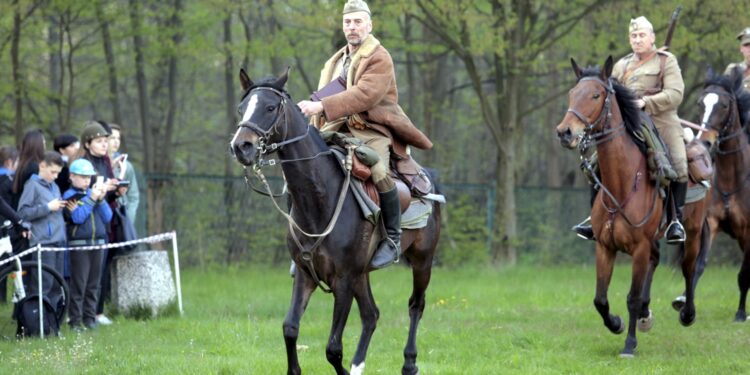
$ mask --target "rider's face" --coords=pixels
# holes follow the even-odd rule
[[[740,47],[740,51],[743,55],[746,63],[750,64],[750,43],[745,43],[747,44],[742,44]]]
[[[652,30],[645,29],[641,29],[630,33],[629,38],[630,44],[632,49],[635,54],[640,54],[648,52],[652,49],[655,41],[655,36]]]
[[[343,30],[346,38],[349,45],[357,47],[365,40],[372,30],[372,25],[370,17],[366,12],[361,11],[345,14],[343,17]]]

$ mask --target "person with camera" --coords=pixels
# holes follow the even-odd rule
[[[87,159],[79,158],[72,163],[69,168],[71,187],[62,195],[67,204],[63,212],[65,221],[68,240],[68,245],[72,250],[70,254],[71,278],[70,286],[71,302],[69,313],[69,326],[77,332],[84,328],[91,329],[97,328],[97,308],[102,268],[102,250],[84,250],[76,251],[75,247],[107,244],[107,229],[112,217],[112,210],[104,200],[106,193],[104,181],[95,182],[89,189],[93,178],[97,173],[93,166]]]

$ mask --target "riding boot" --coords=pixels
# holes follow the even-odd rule
[[[590,222],[591,218],[589,215],[585,220],[571,228],[578,236],[584,239],[589,240],[594,240],[594,236],[593,229]],[[596,188],[592,185],[590,191],[591,196],[590,201],[591,206],[593,206],[593,203],[596,197],[597,192]]]
[[[398,189],[394,186],[391,190],[384,192],[379,192],[380,203],[383,220],[387,235],[380,243],[371,261],[370,265],[375,269],[383,268],[393,263],[398,261],[401,248],[400,241],[401,230],[400,226],[401,216],[401,207],[398,193]]]
[[[675,209],[675,216],[667,229],[667,244],[677,244],[685,241],[686,235],[684,227],[681,223],[682,220],[683,206],[684,208],[687,189],[687,182],[671,182],[670,187],[672,192]]]
[[[593,240],[594,236],[593,229],[590,221],[592,216],[588,216],[585,220],[571,228],[578,236],[584,239],[589,240]]]

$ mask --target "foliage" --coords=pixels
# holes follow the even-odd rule
[[[48,144],[58,132],[80,133],[83,122],[90,119],[112,121],[115,116],[109,84],[114,73],[124,135],[124,147],[138,171],[148,174],[240,175],[241,169],[231,160],[226,145],[231,138],[236,120],[225,108],[235,108],[240,89],[234,81],[234,100],[226,94],[225,74],[245,67],[254,79],[292,67],[288,90],[296,101],[306,98],[318,86],[318,73],[324,61],[343,44],[339,13],[343,1],[311,0],[168,0],[95,0],[20,0],[0,2],[0,65],[7,68],[0,70],[0,144],[13,144],[25,129],[38,126],[46,132]],[[563,229],[527,213],[542,197],[528,203],[513,195],[513,187],[585,188],[574,153],[558,147],[552,129],[567,109],[566,94],[574,79],[569,69],[570,56],[584,65],[601,63],[609,54],[618,57],[630,52],[626,37],[628,20],[642,14],[653,22],[660,43],[675,2],[607,1],[603,0],[543,1],[400,0],[396,1],[372,1],[374,32],[394,58],[401,104],[415,123],[435,142],[433,151],[412,150],[421,163],[440,170],[443,182],[494,185],[497,190],[495,227],[490,231],[497,242],[516,228],[508,242],[519,246],[519,258],[534,253],[533,259],[547,259],[549,245],[528,237],[530,233],[551,233]],[[702,0],[686,0],[670,51],[678,57],[687,86],[680,116],[695,122],[698,109],[695,104],[707,65],[719,69],[740,58],[734,35],[747,24],[738,14],[750,14],[750,3],[730,0],[716,1],[709,8]],[[190,205],[187,192],[178,196],[188,201],[167,202],[167,209],[152,200],[146,205],[150,223],[158,221],[162,228],[178,223],[190,232],[223,231],[241,234],[244,242],[253,236],[237,228],[244,223],[227,220],[224,227],[200,227],[212,210]],[[140,113],[134,38],[143,39],[144,71],[150,113],[143,122]],[[214,201],[205,205],[230,205],[229,218],[247,208],[222,196],[219,186],[208,188]],[[14,15],[20,14],[18,87],[13,79]],[[283,247],[281,236],[270,236],[252,241],[271,250]],[[103,23],[108,26],[114,60],[108,65],[104,51]],[[195,208],[187,218],[166,219],[174,206]],[[146,138],[156,142],[158,164],[146,160]],[[130,16],[131,4],[139,4],[141,29],[135,30]],[[15,92],[21,93],[22,113],[15,111]]]

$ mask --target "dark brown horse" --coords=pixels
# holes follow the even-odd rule
[[[702,132],[697,136],[708,145],[711,150],[715,165],[715,175],[713,181],[713,191],[708,216],[711,241],[715,238],[716,234],[721,230],[737,240],[744,257],[737,279],[740,293],[739,305],[734,320],[741,323],[747,320],[746,305],[747,292],[750,287],[750,147],[748,143],[747,127],[750,122],[750,92],[742,89],[742,74],[737,72],[729,75],[717,75],[710,71],[704,86],[702,97],[699,102],[703,109],[702,126],[708,130]]]
[[[289,374],[301,374],[296,347],[300,321],[312,293],[319,286],[329,285],[334,297],[333,321],[326,350],[327,359],[333,366],[337,374],[348,374],[343,365],[342,335],[354,298],[359,306],[362,329],[358,345],[351,364],[351,374],[363,373],[366,353],[380,315],[371,291],[369,279],[370,242],[376,227],[363,217],[339,161],[323,141],[317,129],[309,125],[284,88],[288,74],[254,84],[243,70],[239,75],[244,94],[239,109],[241,121],[231,143],[232,153],[242,165],[259,168],[269,154],[276,152],[287,183],[292,209],[288,216],[290,231],[287,237],[288,249],[297,266],[293,285],[291,305],[283,325]],[[426,226],[421,229],[403,231],[401,243],[405,258],[411,263],[413,278],[413,292],[409,300],[410,327],[404,353],[403,374],[418,374],[416,340],[417,328],[425,306],[425,293],[430,280],[433,258],[440,232],[440,206],[435,204]]]
[[[636,329],[648,332],[654,321],[649,307],[651,282],[659,260],[659,238],[664,234],[660,224],[664,203],[658,191],[659,187],[650,179],[644,150],[645,145],[633,135],[640,127],[640,110],[634,106],[635,93],[610,78],[613,66],[611,55],[606,61],[603,70],[591,69],[581,70],[575,62],[571,60],[578,82],[569,93],[569,108],[561,123],[555,129],[563,147],[584,149],[592,146],[596,147],[601,177],[598,181],[599,192],[592,208],[591,220],[596,240],[596,260],[597,278],[594,304],[608,329],[615,334],[623,333],[625,326],[620,316],[611,314],[607,294],[617,252],[621,251],[632,256],[632,279],[627,301],[629,315],[627,339],[620,355],[624,357],[632,357],[637,344]],[[695,316],[692,288],[694,267],[697,250],[691,245],[686,251],[683,266],[688,299],[680,314],[680,320],[685,325],[692,324]],[[695,237],[695,231],[687,226],[688,233]]]

